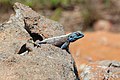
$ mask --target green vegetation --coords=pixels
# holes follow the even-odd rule
[[[96,3],[95,0],[80,0],[79,3],[82,6],[81,14],[82,14],[83,20],[85,22],[83,24],[84,24],[84,26],[92,26],[94,22],[97,21],[98,19],[102,19],[103,17],[101,16],[101,12],[100,11],[102,11],[99,8],[100,7],[100,5],[104,5],[104,9],[106,9],[110,7],[110,4],[111,4],[111,0],[104,0],[98,3]],[[99,9],[99,10],[98,10]]]
[[[47,8],[56,7],[56,8],[61,6],[62,8],[63,6],[66,7],[69,5],[70,6],[71,5],[72,7],[72,4],[76,4],[81,1],[83,0],[0,0],[0,4],[4,4],[6,5],[4,6],[9,6],[5,4],[9,4],[12,6],[15,2],[19,2],[32,7],[35,8],[33,7],[44,8],[42,7]]]
[[[83,6],[82,10],[81,14],[82,12],[82,15],[85,26],[92,26],[93,23],[97,20],[101,18],[101,16],[99,12],[96,7],[96,3],[95,5],[93,1],[92,3],[93,0],[92,1],[90,0],[81,0],[81,3],[79,3]],[[93,6],[93,4],[94,4],[94,5]]]
[[[109,8],[112,2],[109,0],[102,0],[105,2],[103,2],[106,8]]]
[[[58,21],[60,18],[62,11],[62,9],[61,8],[57,8],[54,12],[53,16],[49,17],[52,19]]]
[[[12,8],[12,7],[15,2],[19,2],[29,6],[36,10],[45,9],[53,10],[54,12],[53,16],[50,17],[55,20],[59,20],[60,17],[63,10],[69,9],[70,7],[79,6],[81,7],[82,5],[82,10],[80,11],[82,14],[84,22],[84,24],[89,25],[96,20],[101,17],[95,6],[94,6],[92,2],[95,0],[0,0],[1,13],[2,12],[7,11],[8,13],[8,10]],[[110,0],[103,0],[103,4],[107,7],[111,6],[110,5]]]

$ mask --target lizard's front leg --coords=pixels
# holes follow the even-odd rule
[[[63,45],[62,43],[61,49],[65,49],[70,55],[69,46],[70,42],[68,41],[66,41]]]

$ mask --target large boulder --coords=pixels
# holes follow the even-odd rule
[[[0,77],[1,75],[0,80],[72,80],[76,79],[76,76],[73,70],[73,60],[70,54],[69,54],[64,50],[52,45],[48,45],[46,44],[40,46],[42,47],[36,47],[31,43],[28,42],[28,41],[31,37],[34,41],[37,40],[41,40],[45,38],[56,36],[64,34],[64,31],[62,26],[58,23],[54,21],[48,19],[40,15],[27,6],[24,5],[19,3],[15,3],[14,7],[16,14],[17,15],[11,15],[11,16],[8,22],[2,23],[0,26]],[[26,47],[30,47],[31,49],[32,50],[28,53]],[[20,55],[23,53],[27,53],[26,52],[29,54],[24,55]]]
[[[71,60],[71,55],[70,55],[65,51],[61,50],[61,49],[51,45],[42,45],[41,48],[36,48],[31,52],[27,55],[23,56],[15,54],[13,55],[9,55],[8,57],[0,59],[0,75],[1,75],[0,79],[3,80],[73,80],[75,79],[75,75],[73,71],[73,64],[71,63],[72,59]]]

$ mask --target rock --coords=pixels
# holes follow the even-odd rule
[[[120,73],[119,75],[120,71],[120,62],[107,60],[102,60],[104,61],[99,61],[90,63],[86,65],[86,64],[81,65],[80,68],[80,76],[81,80],[120,80]]]
[[[26,43],[28,42],[26,41],[30,38],[31,38],[27,31],[23,28],[24,26],[24,22],[16,19],[15,21],[15,18],[13,22],[12,20],[7,22],[8,23],[3,23],[0,27],[0,36],[1,34],[0,41],[0,45],[1,43],[0,48],[0,54],[16,54],[19,50],[21,47],[22,46]]]
[[[27,6],[23,5],[19,3],[15,3],[14,8],[16,12],[16,15],[11,15],[11,16],[8,22],[7,22],[0,24],[0,36],[1,34],[0,41],[0,76],[1,74],[0,80],[75,80],[76,78],[76,76],[73,70],[73,60],[70,54],[69,54],[65,51],[55,46],[51,45],[46,45],[48,44],[41,45],[41,47],[37,47],[33,45],[34,44],[28,42],[31,38],[34,40],[41,40],[48,37],[56,36],[64,34],[64,31],[59,23],[56,22],[48,19],[40,15]],[[36,23],[36,19],[37,17],[37,22],[39,23]],[[24,54],[24,53],[28,53],[29,54]],[[33,23],[32,21],[33,19]],[[34,22],[35,20],[35,24]]]
[[[68,10],[62,12],[61,16],[62,14],[62,18],[60,18],[60,24],[61,22],[64,26],[65,31],[70,32],[79,31],[77,30],[82,30],[83,28],[83,22],[82,17],[80,11],[82,11],[78,8],[81,8],[79,6],[75,6],[75,9],[71,11],[72,10],[68,11],[70,10],[66,11]],[[71,14],[72,14],[72,15],[71,16]]]
[[[30,7],[24,5],[19,3],[15,3],[14,7],[16,14],[16,16],[22,18],[24,21],[25,25],[25,29],[30,33],[32,34],[30,35],[34,34],[38,34],[42,36],[42,38],[46,38],[50,37],[57,36],[64,34],[63,26],[57,22],[56,22],[52,20],[48,19],[32,10]]]
[[[93,26],[94,30],[97,31],[110,31],[112,27],[112,25],[109,21],[105,20],[99,20],[96,22],[95,23]]]
[[[0,60],[0,71],[1,69],[0,73],[1,77],[0,78],[2,80],[74,80],[75,78],[75,76],[72,70],[73,69],[73,65],[71,63],[71,55],[67,53],[67,52],[63,50],[63,52],[61,49],[51,45],[42,45],[41,48],[37,48],[33,51],[28,54],[29,55],[24,56],[16,55],[12,55],[3,60]]]

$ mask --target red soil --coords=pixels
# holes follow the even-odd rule
[[[120,33],[103,32],[100,31],[98,32],[85,32],[85,37],[81,39],[76,41],[77,42],[71,43],[70,47],[70,51],[72,54],[74,59],[75,59],[77,66],[78,68],[80,64],[85,63],[85,64],[89,62],[103,60],[115,60],[120,61]]]

